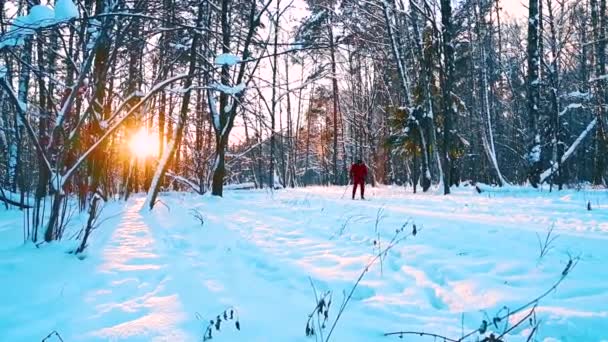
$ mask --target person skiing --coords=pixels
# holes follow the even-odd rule
[[[365,181],[367,176],[368,170],[367,166],[363,162],[362,160],[357,160],[357,162],[351,166],[350,172],[350,176],[353,184],[352,199],[354,200],[357,188],[359,184],[361,189],[360,191],[361,195],[361,199],[365,199],[364,195],[365,185]]]

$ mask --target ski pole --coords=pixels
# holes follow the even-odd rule
[[[341,197],[341,199],[343,199],[351,183],[351,182],[350,178],[349,181],[347,185],[346,184],[345,189]]]

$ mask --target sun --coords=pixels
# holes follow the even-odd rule
[[[140,128],[134,135],[132,135],[129,141],[129,148],[134,157],[141,158],[145,158],[157,155],[158,151],[158,141],[156,136],[150,135],[148,131],[144,128]]]

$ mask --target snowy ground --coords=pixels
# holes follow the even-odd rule
[[[262,191],[229,191],[223,199],[183,194],[165,195],[152,213],[140,211],[144,197],[135,197],[127,203],[113,202],[103,211],[108,220],[94,233],[87,257],[83,261],[63,252],[69,248],[67,243],[36,247],[20,243],[22,215],[16,211],[0,213],[0,341],[39,341],[54,329],[60,333],[64,341],[201,341],[208,321],[232,306],[239,311],[240,332],[231,323],[213,334],[213,341],[315,341],[315,337],[305,337],[306,320],[316,305],[309,277],[314,281],[318,292],[332,289],[334,302],[328,314],[333,321],[344,290],[348,291],[374,253],[375,223],[380,208],[384,212],[379,222],[380,242],[385,244],[401,225],[411,218],[419,229],[417,236],[402,243],[390,252],[382,264],[375,265],[365,277],[336,328],[331,341],[391,341],[399,338],[381,336],[385,331],[408,330],[431,332],[458,338],[462,332],[477,328],[486,316],[493,317],[504,305],[512,309],[538,296],[558,280],[570,254],[581,258],[579,263],[558,289],[543,300],[537,311],[541,321],[539,341],[608,341],[608,266],[608,191],[557,192],[513,191],[506,194],[476,194],[469,188],[457,190],[454,195],[412,194],[397,188],[368,189],[370,201],[341,200],[343,188],[311,188],[270,193]],[[540,260],[536,233],[543,235],[552,224],[558,237],[548,255]],[[524,341],[529,325],[514,330],[508,341]],[[204,227],[191,215],[191,208],[201,211],[205,218]],[[406,341],[434,341],[428,337],[407,336]],[[594,210],[586,211],[589,200]]]

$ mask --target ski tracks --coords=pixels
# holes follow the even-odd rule
[[[127,211],[112,235],[109,242],[102,255],[102,263],[96,271],[101,274],[103,280],[98,289],[87,294],[84,299],[95,309],[91,320],[104,326],[91,330],[90,335],[101,340],[118,341],[122,340],[137,341],[153,341],[190,340],[189,335],[178,325],[186,319],[180,298],[169,286],[172,276],[171,263],[159,248],[152,231],[139,212],[143,198],[137,198],[127,205]]]
[[[378,249],[376,243],[387,243],[400,226],[417,214],[416,223],[423,228],[417,236],[397,246],[366,274],[347,309],[345,327],[336,332],[336,340],[357,340],[362,336],[374,337],[384,330],[409,328],[427,331],[442,331],[451,336],[459,336],[462,317],[474,328],[484,316],[483,312],[506,304],[515,305],[541,292],[561,272],[550,268],[551,263],[561,261],[558,255],[545,264],[535,264],[526,248],[520,248],[522,230],[505,231],[498,217],[481,226],[464,214],[451,221],[443,214],[433,218],[432,211],[415,202],[410,208],[388,200],[389,207],[381,201],[336,201],[327,196],[295,191],[271,195],[260,192],[230,193],[223,199],[201,198],[180,194],[166,197],[167,207],[159,206],[151,213],[140,213],[140,198],[133,201],[104,253],[105,261],[99,271],[106,273],[110,290],[102,290],[90,296],[99,316],[109,324],[93,333],[111,340],[201,340],[208,323],[226,310],[235,309],[240,319],[241,332],[226,323],[219,332],[212,331],[221,340],[269,341],[269,334],[275,341],[307,341],[302,330],[315,304],[309,277],[313,280],[317,292],[332,290],[336,304],[341,302],[343,290],[348,292]],[[556,317],[552,324],[558,329],[563,329],[562,317],[595,317],[590,321],[579,320],[583,337],[585,326],[605,317],[605,311],[574,311],[575,305],[561,307],[549,297],[549,306],[538,309]],[[603,298],[597,291],[565,293],[558,298]],[[202,226],[191,214],[190,209],[197,209],[203,214],[205,222]],[[337,304],[329,315],[337,314]],[[503,248],[492,247],[497,243],[504,244]],[[531,237],[530,230],[523,238]]]

